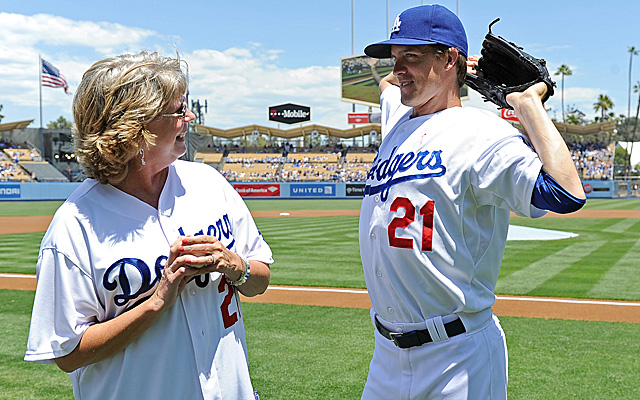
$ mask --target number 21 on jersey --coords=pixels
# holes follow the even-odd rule
[[[394,217],[388,227],[388,231],[389,245],[393,247],[409,249],[413,248],[415,239],[402,237],[401,232],[412,224],[422,222],[422,228],[421,243],[419,245],[422,251],[432,251],[433,222],[434,220],[434,201],[428,200],[416,213],[416,208],[408,198],[404,197],[398,197],[393,200],[390,207],[390,211],[396,213],[402,208],[404,211],[404,215]]]

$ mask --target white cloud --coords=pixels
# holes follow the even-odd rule
[[[78,83],[85,70],[100,57],[129,50],[139,51],[147,40],[160,37],[156,32],[114,23],[79,21],[48,14],[25,15],[6,13],[0,13],[0,88],[2,88],[2,102],[35,109],[33,115],[37,114],[38,100],[38,56],[40,55],[59,69],[66,78],[72,90]],[[42,88],[42,99],[44,107],[51,107],[58,114],[70,114],[72,97],[63,94],[62,89]]]
[[[208,112],[205,116],[207,125],[222,128],[227,128],[253,124],[268,125],[267,111],[269,106],[289,102],[311,106],[313,121],[330,126],[346,125],[346,104],[340,101],[340,74],[338,66],[323,67],[313,66],[295,69],[282,68],[277,65],[279,50],[265,49],[257,43],[252,43],[249,48],[233,48],[222,51],[200,49],[182,56],[189,62],[191,79],[191,90],[192,99],[208,100]]]
[[[592,104],[596,102],[599,95],[602,94],[606,95],[606,91],[598,88],[573,87],[569,88],[565,87],[564,94],[565,101],[565,105],[568,103],[590,103]],[[556,94],[554,95],[557,99],[561,99],[562,95],[562,89],[556,89]]]
[[[89,47],[100,53],[106,54],[130,44],[138,44],[149,38],[158,35],[154,31],[125,26],[116,23],[81,21],[75,21],[67,18],[46,14],[38,14],[31,16],[6,13],[0,13],[0,42],[18,44],[27,47],[32,47],[38,44],[53,46],[76,46]]]

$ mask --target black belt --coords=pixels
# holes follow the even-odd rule
[[[433,341],[427,329],[423,330],[418,330],[405,333],[398,333],[390,331],[380,324],[377,318],[375,318],[376,329],[386,338],[394,342],[395,345],[400,348],[409,348],[419,346]],[[458,318],[453,321],[444,324],[445,330],[448,336],[449,337],[453,337],[466,332],[465,328],[461,320]]]

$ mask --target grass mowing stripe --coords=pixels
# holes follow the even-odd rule
[[[606,248],[606,251],[600,251],[592,253],[588,259],[573,264],[545,282],[545,284],[531,291],[528,295],[537,296],[590,298],[589,293],[609,269],[612,266],[635,245],[636,240],[614,240],[609,242],[601,248]],[[615,291],[610,291],[608,295],[610,299],[617,298]]]
[[[524,268],[500,279],[495,290],[500,293],[527,294],[536,288],[542,285],[552,277],[571,265],[584,259],[592,252],[603,246],[607,242],[603,241],[597,242],[580,242],[570,245],[559,251],[531,264]]]
[[[30,291],[16,291],[0,290],[0,399],[72,399],[71,384],[68,375],[53,365],[45,365],[22,361],[24,356],[33,300],[35,293]]]
[[[44,235],[43,231],[38,233],[26,233],[20,234],[0,235],[0,272],[12,272],[30,274],[35,274],[40,242],[41,242]]]
[[[584,399],[636,399],[640,389],[640,342],[637,338],[640,333],[640,324],[633,324],[551,320],[504,317],[500,319],[506,334],[509,356],[509,399],[563,400]]]
[[[303,200],[293,199],[245,199],[245,202],[251,211],[277,211],[304,210],[359,210],[361,207],[361,199],[335,199],[327,200],[307,199]]]
[[[636,219],[624,219],[605,229],[603,229],[603,232],[620,233],[624,232],[633,227],[637,224],[640,223],[640,220]]]
[[[360,398],[368,370],[368,366],[373,350],[373,328],[371,324],[368,310],[321,307],[250,303],[243,304],[249,356],[249,365],[254,387],[259,393],[261,398],[272,399],[353,399]]]
[[[640,202],[636,199],[588,199],[588,200],[584,208],[587,209],[597,209],[620,210],[628,209],[633,210],[640,209]]]
[[[328,238],[334,239],[340,235],[357,246],[357,240],[358,223],[357,217],[327,217],[316,221],[316,218],[297,218],[289,220],[287,224],[274,224],[262,218],[256,219],[256,224],[268,243],[274,239],[286,239],[298,242],[308,240],[312,240]]]
[[[0,201],[0,217],[11,216],[26,216],[49,215],[53,215],[62,203],[62,201],[31,201],[27,202],[15,201]]]
[[[597,296],[601,298],[606,298],[606,294],[615,293],[615,298],[626,300],[637,300],[638,287],[640,289],[640,240],[638,240],[631,249],[630,249],[611,267],[608,270],[595,286],[587,293],[591,296]]]

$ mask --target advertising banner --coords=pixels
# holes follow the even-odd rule
[[[234,184],[233,186],[236,191],[243,197],[280,197],[280,184]]]
[[[346,196],[349,197],[363,197],[364,195],[365,188],[365,184],[353,184],[347,183],[346,186]]]
[[[0,186],[0,200],[5,199],[19,199],[21,196],[20,184],[3,184],[1,185]]]
[[[319,183],[317,184],[290,184],[290,197],[336,197],[336,184],[325,184]]]
[[[369,119],[369,113],[348,113],[348,124],[367,124],[370,122]]]
[[[515,110],[506,109],[502,108],[504,109],[501,109],[501,116],[503,119],[512,121],[519,122],[519,121],[514,111]]]
[[[269,121],[272,121],[281,123],[292,124],[310,121],[311,117],[310,107],[290,103],[273,106],[269,106]]]

